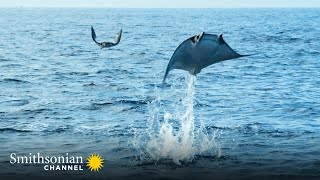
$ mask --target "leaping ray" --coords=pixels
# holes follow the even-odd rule
[[[118,44],[120,41],[122,33],[122,29],[117,33],[114,39],[114,43],[112,42],[102,42],[100,43],[96,41],[96,35],[94,30],[92,26],[91,27],[91,33],[93,41],[99,46],[100,46],[102,50],[102,48],[107,48],[112,47]]]
[[[206,34],[202,31],[201,33],[186,40],[180,44],[173,54],[168,64],[163,80],[163,84],[164,84],[167,76],[171,70],[176,69],[181,69],[187,71],[193,75],[197,75],[204,68],[212,64],[231,59],[242,57],[248,55],[241,55],[234,51],[223,39],[222,35]]]

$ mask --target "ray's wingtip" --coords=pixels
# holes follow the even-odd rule
[[[165,83],[162,83],[160,86],[161,89],[164,89],[165,85]]]
[[[161,84],[161,88],[164,88],[166,86],[166,82],[165,82],[168,74],[167,71],[163,79]]]
[[[161,88],[164,88],[165,84],[165,79],[163,79],[161,84]]]
[[[162,90],[166,88],[166,87],[170,87],[171,85],[165,82],[163,82],[157,87],[160,87]]]

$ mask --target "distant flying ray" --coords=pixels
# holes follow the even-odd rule
[[[170,60],[167,67],[163,80],[163,84],[164,84],[167,76],[171,70],[176,69],[181,69],[187,71],[193,75],[197,75],[204,68],[212,64],[231,59],[242,57],[248,55],[241,55],[236,52],[226,43],[221,35],[206,34],[203,32],[198,35],[192,37],[188,39],[181,43],[175,51]]]
[[[96,41],[96,35],[94,30],[92,26],[91,27],[91,33],[93,41],[99,46],[102,48],[100,49],[105,48],[109,48],[114,46],[118,44],[120,41],[122,33],[122,28],[116,35],[114,40],[114,44],[113,42],[102,42],[100,43]]]

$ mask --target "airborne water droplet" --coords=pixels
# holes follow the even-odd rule
[[[170,112],[159,105],[161,100],[160,96],[150,104],[149,111],[148,127],[146,132],[142,132],[137,135],[136,136],[134,145],[143,152],[142,154],[147,154],[147,160],[153,160],[158,161],[162,159],[171,159],[176,164],[187,163],[193,161],[196,155],[201,155],[205,153],[210,153],[205,155],[212,156],[214,152],[218,157],[222,154],[220,148],[215,141],[215,133],[208,134],[203,122],[201,120],[201,126],[197,130],[195,126],[194,109],[193,110],[194,102],[195,85],[196,76],[190,76],[185,95],[181,102],[178,106],[184,106],[183,110],[176,108],[169,108]],[[142,161],[146,157],[141,157]],[[161,116],[161,112],[163,112],[163,116]]]

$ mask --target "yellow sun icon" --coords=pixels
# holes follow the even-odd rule
[[[99,171],[103,166],[103,162],[104,164],[102,156],[98,154],[91,154],[87,159],[87,163],[86,167],[87,166],[89,170],[94,171]]]

